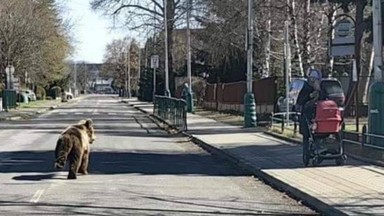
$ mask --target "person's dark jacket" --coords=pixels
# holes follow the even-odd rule
[[[315,91],[313,87],[306,82],[305,81],[303,87],[301,90],[298,96],[296,104],[296,111],[300,111],[301,115],[299,119],[300,121],[300,133],[304,135],[305,134],[309,133],[306,117],[310,119],[314,117],[315,111],[315,104],[319,98],[319,93],[318,91],[316,96],[312,95],[312,98],[311,96]]]

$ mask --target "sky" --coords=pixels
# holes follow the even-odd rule
[[[113,25],[113,20],[102,15],[101,12],[94,12],[90,7],[91,0],[66,0],[60,2],[63,7],[62,14],[64,18],[69,18],[74,25],[72,32],[72,35],[75,40],[74,46],[75,50],[73,56],[69,59],[77,61],[85,61],[91,63],[102,63],[105,46],[114,39],[123,38],[125,35],[121,29],[112,29]]]

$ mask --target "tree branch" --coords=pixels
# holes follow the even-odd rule
[[[128,4],[130,5],[123,5],[121,6],[112,13],[112,15],[115,15],[119,13],[120,11],[121,10],[125,8],[133,8],[143,10],[148,12],[159,16],[163,16],[164,15],[158,12],[142,6],[138,5],[132,5]]]

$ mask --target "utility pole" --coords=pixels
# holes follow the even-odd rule
[[[131,98],[131,45],[132,41],[131,41],[128,48],[128,98]]]
[[[188,91],[186,101],[187,99],[187,111],[192,113],[193,111],[194,113],[193,94],[192,85],[191,59],[191,39],[190,24],[191,8],[192,4],[192,0],[187,0],[187,66],[188,86]]]
[[[136,93],[136,98],[139,94],[139,88],[141,73],[141,49],[139,44],[139,61],[138,74],[136,80],[137,80],[136,84],[137,82]]]
[[[77,64],[75,60],[74,63],[74,96],[77,97]]]
[[[125,51],[126,52],[122,53],[123,55],[123,59],[125,56],[125,88],[124,97],[128,97],[128,55],[127,53],[129,52]]]
[[[256,125],[256,105],[252,87],[252,81],[253,51],[253,0],[248,0],[248,23],[247,40],[248,44],[247,49],[247,92],[244,98],[244,127],[255,127]]]
[[[374,10],[373,12],[374,16],[373,15],[374,25],[373,29],[374,37],[374,72],[375,80],[377,81],[384,82],[383,67],[382,69],[383,64],[382,47],[382,25],[381,12],[382,14],[381,1],[379,0],[373,0],[373,4]]]
[[[286,121],[288,124],[289,120],[290,105],[289,101],[290,101],[288,96],[289,94],[290,77],[291,71],[291,53],[289,39],[289,21],[285,21],[284,34],[284,49],[285,69],[285,75],[286,95]]]
[[[165,38],[165,96],[170,97],[169,82],[169,70],[168,63],[169,65],[168,58],[168,28],[167,11],[167,0],[163,0],[164,2],[164,24],[165,32],[164,30]]]

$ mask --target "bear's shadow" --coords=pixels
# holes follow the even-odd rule
[[[16,176],[12,178],[13,180],[24,181],[40,181],[50,179],[55,179],[55,174],[45,174],[41,175],[24,175]]]
[[[159,152],[155,153],[151,152],[130,152],[120,151],[116,152],[110,151],[92,151],[90,157],[90,165],[88,170],[90,175],[111,174],[127,174],[138,173],[144,175],[195,175],[218,176],[241,176],[245,173],[236,169],[232,169],[228,162],[207,154],[189,154],[184,152],[180,154]],[[54,163],[54,151],[16,151],[12,152],[0,152],[0,158],[7,158],[0,161],[0,173],[17,173],[11,179],[19,181],[40,181],[52,179],[66,179],[68,168],[61,170],[55,170],[53,165]]]

